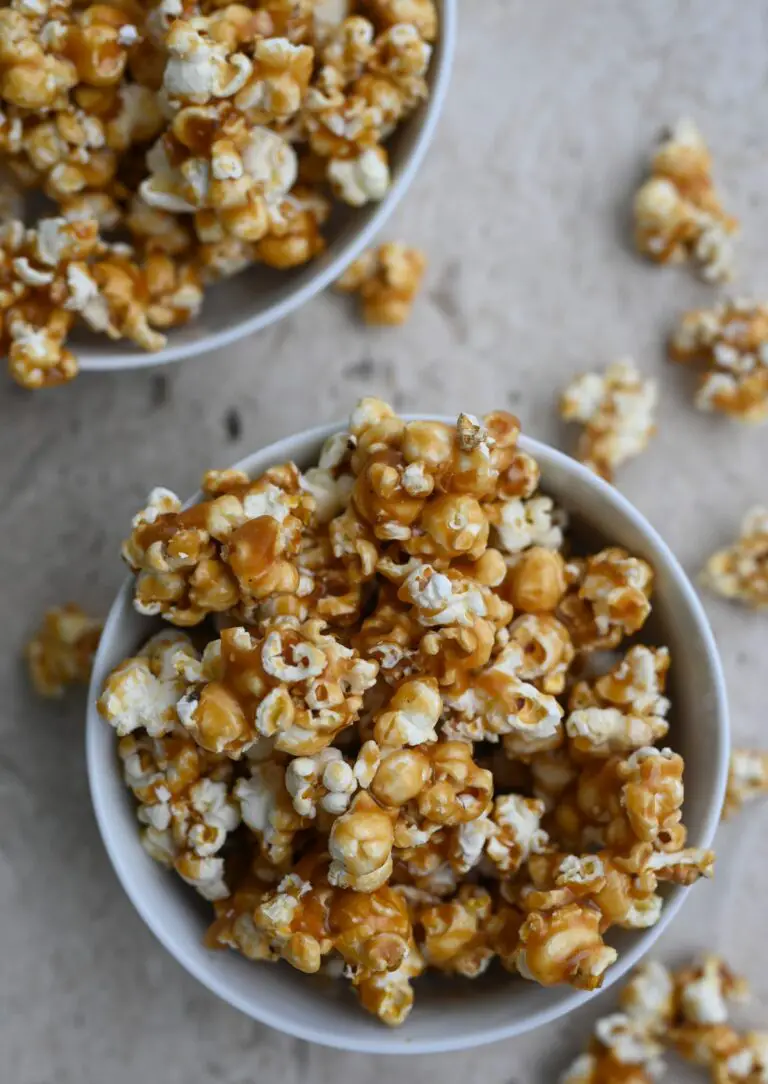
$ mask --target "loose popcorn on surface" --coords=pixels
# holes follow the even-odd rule
[[[351,264],[335,285],[336,290],[346,293],[357,293],[360,298],[363,316],[366,323],[374,325],[401,325],[407,320],[419,290],[426,267],[426,259],[423,253],[398,242],[389,242],[374,250],[370,250]]]
[[[14,379],[29,389],[69,382],[79,369],[68,335],[79,325],[155,352],[165,345],[167,331],[196,317],[207,285],[257,262],[275,269],[295,268],[315,258],[326,248],[323,230],[335,200],[356,207],[384,199],[391,185],[387,140],[429,95],[427,76],[439,20],[432,0],[339,3],[273,0],[252,7],[207,0],[79,4],[11,0],[0,12],[0,200],[7,211],[0,239],[0,345]],[[366,318],[385,323],[402,323],[418,289],[425,261],[419,252],[396,245],[383,246],[361,290]],[[56,219],[71,232],[88,233],[90,246],[71,253],[36,241],[36,231],[23,230],[16,191],[41,190],[56,206]]]
[[[727,818],[740,811],[743,805],[763,795],[768,795],[768,751],[744,749],[734,749],[731,754],[729,774],[723,813],[723,817]]]
[[[51,609],[45,614],[42,625],[26,647],[26,657],[30,678],[37,693],[45,697],[60,697],[68,686],[74,684],[87,684],[102,628],[102,622],[85,614],[77,605],[70,604],[62,608]]]
[[[651,176],[637,192],[634,202],[635,243],[639,252],[658,263],[692,262],[706,281],[723,282],[733,276],[733,236],[738,230],[738,220],[726,213],[721,204],[711,177],[711,156],[700,132],[690,120],[681,120],[660,142],[651,160]]]
[[[760,423],[768,420],[768,306],[744,298],[716,303],[711,309],[693,310],[684,315],[670,340],[669,355],[672,361],[694,367],[700,375],[695,404],[701,411],[722,413],[741,422]]]
[[[137,816],[144,848],[215,904],[208,945],[233,948],[253,960],[284,960],[306,973],[343,969],[364,1007],[390,1025],[403,1023],[413,1003],[412,980],[425,970],[475,978],[494,962],[531,981],[596,989],[617,955],[610,930],[647,928],[661,917],[663,881],[685,885],[712,873],[713,853],[684,845],[682,757],[655,744],[666,738],[668,650],[636,642],[599,668],[597,651],[620,648],[641,630],[650,613],[653,575],[650,565],[617,546],[576,556],[564,514],[538,489],[539,467],[516,447],[520,425],[510,414],[460,415],[456,424],[401,420],[385,402],[364,398],[352,414],[348,431],[330,437],[314,466],[276,465],[254,480],[238,470],[208,471],[199,503],[185,509],[172,491],[157,487],[134,518],[122,554],[135,573],[134,604],[140,614],[171,624],[108,676],[98,708],[117,734],[125,779],[138,801]],[[620,1019],[602,1032],[598,1069],[640,1043],[636,1024]]]
[[[734,544],[717,552],[708,559],[700,578],[703,586],[723,597],[756,609],[768,608],[768,509],[757,506],[749,510],[742,522],[740,537]]]
[[[630,360],[615,362],[603,374],[587,373],[576,378],[565,390],[560,401],[560,415],[566,421],[578,422],[585,426],[577,444],[576,457],[606,480],[612,480],[616,468],[645,450],[655,430],[655,413],[658,397],[656,381],[644,378]]]
[[[748,988],[745,980],[733,973],[719,957],[707,954],[699,961],[674,971],[655,961],[644,963],[633,973],[620,995],[621,1010],[597,1020],[587,1052],[579,1056],[560,1077],[560,1084],[647,1084],[666,1074],[668,1053],[673,1053],[707,1070],[715,1084],[758,1084],[768,1078],[768,1033],[754,1032],[740,1033],[730,1022],[729,1003],[747,1000]]]

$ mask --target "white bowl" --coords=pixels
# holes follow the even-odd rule
[[[110,669],[137,649],[156,626],[133,610],[131,579],[122,588],[110,612],[93,669],[87,721],[87,761],[92,800],[103,840],[122,885],[140,915],[169,952],[211,991],[256,1020],[303,1039],[348,1050],[376,1053],[429,1053],[463,1049],[517,1035],[570,1012],[594,995],[568,988],[544,988],[494,969],[479,980],[428,979],[417,982],[415,1008],[403,1027],[391,1031],[361,1009],[345,983],[302,975],[286,965],[253,964],[235,953],[208,951],[201,942],[211,911],[178,877],[150,859],[140,845],[133,800],[120,775],[114,734],[97,713],[96,701]],[[619,493],[574,460],[536,441],[521,438],[520,444],[541,465],[543,490],[568,510],[595,539],[619,544],[650,561],[656,572],[655,605],[644,634],[671,647],[672,727],[668,742],[685,757],[685,817],[691,846],[708,847],[713,839],[725,791],[729,748],[725,687],[716,647],[700,602],[672,552],[639,512]],[[605,986],[612,984],[644,955],[679,910],[690,889],[670,885],[658,925],[648,930],[611,932],[607,939],[620,951],[618,960],[606,975]],[[283,439],[236,464],[254,476],[272,465],[292,458],[303,468],[315,462],[325,437],[346,426],[329,425]]]
[[[448,88],[456,38],[457,0],[436,0],[441,25],[427,77],[431,93],[422,107],[400,127],[387,144],[392,174],[392,185],[384,200],[356,210],[337,203],[325,232],[328,244],[324,254],[301,267],[286,272],[257,265],[207,290],[201,314],[187,325],[169,332],[167,346],[158,352],[146,353],[127,341],[115,342],[82,331],[74,344],[82,371],[111,371],[150,367],[170,363],[208,351],[219,350],[245,336],[261,330],[287,316],[338,279],[344,270],[377,236],[414,179],[434,134]]]

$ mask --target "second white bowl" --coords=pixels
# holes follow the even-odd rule
[[[443,1052],[476,1046],[523,1033],[570,1012],[594,995],[568,988],[545,988],[494,970],[475,981],[439,978],[417,981],[415,1008],[404,1026],[392,1032],[361,1009],[345,983],[300,974],[286,965],[255,964],[231,952],[211,952],[201,942],[212,911],[178,877],[154,863],[140,845],[133,799],[124,784],[117,759],[115,735],[100,717],[95,704],[109,671],[139,647],[156,626],[132,608],[133,580],[126,581],[110,612],[93,669],[87,720],[87,762],[93,805],[104,843],[123,887],[140,915],[165,947],[192,975],[220,997],[256,1020],[303,1039],[348,1050],[390,1054]],[[725,688],[716,647],[700,602],[677,560],[656,531],[623,496],[574,460],[536,441],[521,438],[520,446],[539,461],[543,490],[570,513],[578,527],[595,545],[615,543],[648,560],[656,572],[653,613],[644,631],[644,639],[670,646],[672,722],[668,743],[686,759],[684,816],[690,846],[709,847],[718,824],[727,776],[729,745]],[[607,974],[604,989],[641,959],[676,914],[691,889],[670,886],[659,923],[648,930],[611,932],[606,940],[617,948],[620,958]],[[335,424],[305,432],[271,445],[236,464],[255,476],[274,464],[293,458],[303,468],[315,463],[326,436],[345,427]]]
[[[375,239],[414,179],[434,134],[448,88],[456,38],[457,0],[436,0],[441,25],[428,72],[429,98],[402,126],[387,143],[392,177],[390,189],[383,201],[357,209],[335,204],[331,220],[324,232],[329,243],[325,253],[302,267],[286,272],[256,265],[238,275],[208,289],[200,316],[184,326],[170,331],[166,348],[151,354],[126,341],[114,342],[90,334],[74,344],[82,371],[107,371],[150,367],[170,363],[208,351],[219,350],[286,317],[338,279],[349,264]]]

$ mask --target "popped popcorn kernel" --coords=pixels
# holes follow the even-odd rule
[[[681,120],[660,142],[651,162],[651,177],[639,190],[634,201],[635,243],[639,252],[658,263],[692,262],[706,282],[723,282],[733,276],[732,236],[738,231],[738,221],[723,209],[711,176],[711,156],[700,132],[691,120]]]
[[[600,922],[599,912],[578,904],[572,904],[548,914],[534,912],[525,919],[520,931],[521,946],[517,953],[516,966],[523,977],[546,986],[566,981],[579,988],[590,990],[598,988],[607,969],[617,958],[617,951],[605,944],[599,930]]]
[[[646,561],[631,556],[620,547],[610,547],[597,554],[570,562],[566,567],[568,589],[558,608],[557,615],[569,631],[576,650],[582,652],[615,648],[620,644],[622,639],[642,628],[651,610],[650,597],[653,586],[653,573]]]
[[[577,445],[576,458],[608,481],[612,480],[615,470],[628,460],[643,452],[655,430],[654,418],[658,397],[657,383],[649,378],[644,378],[631,361],[625,360],[610,365],[602,375],[590,372],[577,377],[565,390],[560,401],[560,413],[563,420],[581,423],[584,427]]]
[[[693,367],[700,375],[694,403],[698,409],[707,412],[718,412],[743,423],[760,423],[768,419],[768,306],[746,300],[732,300],[718,303],[710,309],[695,310],[685,313],[670,340],[669,355],[672,361]]]
[[[768,794],[768,752],[758,750],[734,749],[731,755],[729,775],[723,812],[723,816],[727,818],[739,811],[743,805],[764,794]]]
[[[30,678],[37,694],[46,697],[61,697],[69,684],[87,684],[102,628],[102,622],[89,616],[74,603],[60,608],[55,608],[46,612],[41,627],[26,647],[26,657]]]
[[[768,510],[757,505],[747,513],[742,522],[740,537],[734,544],[717,552],[708,559],[700,578],[703,586],[723,597],[757,609],[768,607]]]
[[[391,242],[381,246],[376,250],[370,250],[352,264],[335,284],[337,290],[347,293],[358,293],[361,299],[363,315],[366,323],[376,325],[401,325],[408,319],[426,268],[426,259],[423,253],[416,249],[411,249],[400,243]]]
[[[663,695],[667,670],[669,666],[669,652],[663,648],[655,650],[638,645],[630,649],[610,673],[598,678],[593,682],[583,681],[576,683],[569,696],[570,713],[566,720],[566,732],[576,753],[593,756],[608,756],[616,752],[627,753],[652,745],[666,735],[669,726],[665,718],[670,703]]]
[[[434,0],[366,0],[365,6],[370,9],[373,18],[383,25],[388,26],[405,23],[415,26],[423,38],[427,41],[433,41],[437,35],[438,18]]]

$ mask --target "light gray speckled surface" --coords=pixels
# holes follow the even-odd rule
[[[130,515],[151,483],[164,483],[183,493],[193,491],[200,472],[300,427],[343,415],[362,392],[381,393],[403,408],[447,411],[512,406],[532,435],[561,444],[564,438],[552,409],[553,395],[570,373],[628,352],[663,380],[659,435],[649,453],[622,473],[621,487],[663,532],[691,572],[712,546],[728,538],[746,505],[767,498],[765,470],[768,431],[746,430],[693,413],[685,375],[665,367],[660,344],[677,311],[712,295],[683,271],[656,270],[634,259],[626,245],[626,203],[657,129],[680,114],[692,114],[710,139],[728,205],[745,223],[739,254],[743,291],[768,291],[765,133],[768,129],[768,8],[758,0],[636,0],[619,5],[611,0],[464,0],[459,52],[446,115],[426,166],[388,233],[423,244],[432,258],[427,293],[402,331],[372,333],[351,321],[344,301],[324,296],[278,327],[220,357],[206,357],[163,372],[81,378],[67,389],[30,397],[7,385],[0,393],[0,476],[2,535],[0,688],[4,691],[0,747],[0,1079],[11,1084],[283,1084],[389,1080],[547,1084],[578,1047],[591,1009],[551,1032],[462,1055],[401,1061],[337,1054],[285,1038],[242,1018],[195,984],[154,942],[126,901],[107,863],[90,814],[82,750],[82,702],[77,695],[52,707],[32,699],[17,661],[18,649],[46,606],[71,598],[103,612],[123,573],[115,552]],[[750,1022],[768,1024],[768,951],[760,918],[768,875],[753,853],[768,822],[766,807],[721,831],[718,883],[699,888],[663,946],[671,956],[693,946],[717,946],[752,977],[757,997]],[[764,659],[768,641],[765,620],[706,599],[729,679],[735,734],[741,742],[765,740]]]

